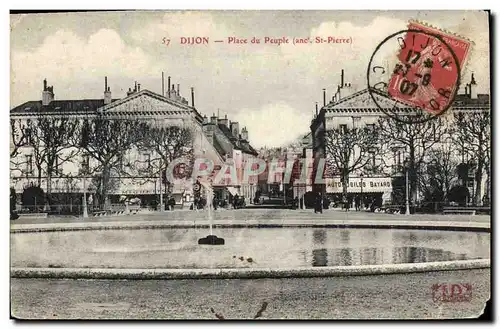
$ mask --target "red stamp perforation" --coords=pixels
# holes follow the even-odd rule
[[[465,62],[471,46],[470,42],[427,26],[411,22],[405,36],[397,38],[401,49],[398,55],[399,62],[395,67],[388,86],[388,92],[392,98],[404,103],[429,111],[433,114],[437,114],[446,109],[453,100],[453,96],[460,84],[460,74]]]

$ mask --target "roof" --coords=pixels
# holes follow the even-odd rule
[[[9,112],[12,114],[27,114],[48,113],[55,114],[62,112],[66,114],[71,113],[76,113],[97,112],[101,107],[104,112],[111,110],[111,109],[142,95],[146,95],[172,105],[180,109],[190,110],[194,112],[198,121],[201,122],[203,118],[199,112],[194,108],[185,103],[163,96],[145,89],[133,93],[124,98],[112,99],[109,104],[104,104],[104,98],[96,99],[70,100],[54,100],[49,103],[49,105],[42,105],[42,101],[29,101],[15,107]]]
[[[467,95],[463,94],[460,94],[456,96],[456,97],[453,104],[453,107],[490,107],[490,98],[489,94],[479,94],[478,93],[477,98],[473,99],[471,98]]]
[[[226,153],[223,147],[214,135],[213,142],[213,146],[219,155],[225,155]]]
[[[245,153],[254,155],[258,155],[258,152],[250,145],[248,141],[241,142],[234,136],[229,128],[224,124],[217,124],[217,127],[225,138],[231,143],[232,149],[239,150]],[[213,144],[218,153],[222,155],[227,153],[231,150],[225,150],[223,144],[218,139],[216,133],[214,136],[214,140]]]
[[[226,126],[228,125],[221,124],[216,125],[218,126],[219,130],[221,130],[225,137],[229,139],[232,143],[235,148],[237,148],[237,146],[235,142],[236,141],[236,137],[232,134],[231,130]]]
[[[390,109],[394,107],[394,99],[390,98],[386,93],[374,90],[371,95],[367,88],[347,96],[335,102],[331,102],[322,108],[319,114],[320,120],[322,115],[326,112],[344,113],[348,114],[354,112],[367,113],[379,111],[379,106]],[[482,110],[490,108],[490,98],[488,94],[478,94],[477,98],[473,99],[469,96],[465,94],[458,94],[454,100],[452,106],[455,109],[480,109]],[[405,107],[398,107],[398,110],[402,112],[409,111],[413,108],[410,104]],[[314,125],[318,120],[313,118],[312,125]],[[377,99],[377,104],[373,101],[373,97]]]
[[[243,151],[245,153],[254,155],[258,155],[258,152],[252,147],[248,141],[242,143],[237,141],[239,140],[234,136],[229,128],[224,124],[218,124],[219,129],[223,132],[223,133],[230,141],[234,148],[235,149]]]
[[[240,144],[240,149],[244,152],[248,154],[251,154],[257,156],[258,154],[258,152],[250,145],[248,141],[246,141],[241,143]]]
[[[81,100],[55,100],[49,103],[49,105],[42,105],[42,101],[29,101],[15,107],[9,112],[12,114],[37,113],[79,112],[96,112],[98,108],[104,106],[104,99],[85,99]],[[115,99],[111,101],[117,101]]]

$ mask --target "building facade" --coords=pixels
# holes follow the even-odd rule
[[[410,151],[406,140],[394,138],[394,141],[380,140],[378,145],[369,151],[365,165],[349,173],[347,185],[348,200],[344,200],[354,207],[355,199],[362,197],[365,208],[374,202],[378,207],[387,204],[401,204],[403,201],[395,195],[405,191],[405,160],[409,158]],[[459,93],[446,113],[427,126],[441,132],[438,138],[427,132],[415,132],[410,138],[420,138],[416,153],[421,152],[422,156],[415,164],[415,186],[411,186],[410,203],[419,204],[424,198],[424,192],[429,182],[420,183],[421,173],[431,168],[429,162],[434,160],[429,157],[436,150],[453,148],[449,162],[458,163],[469,163],[474,161],[467,151],[467,140],[461,147],[455,147],[456,140],[453,135],[457,133],[457,115],[465,121],[477,114],[481,113],[489,120],[490,106],[490,95],[477,93],[474,75],[472,75],[463,92]],[[381,129],[380,119],[388,116],[376,105],[367,89],[355,92],[351,88],[351,84],[345,82],[343,69],[340,83],[330,102],[326,103],[326,94],[324,90],[324,105],[312,120],[310,128],[313,139],[313,155],[316,168],[321,158],[328,158],[325,139],[328,131],[334,129],[343,129],[362,128]],[[466,183],[471,199],[480,194],[481,201],[474,204],[478,205],[483,204],[488,197],[490,188],[489,159],[478,172],[470,173]],[[314,191],[327,195],[335,202],[341,202],[344,182],[337,168],[328,168],[328,161],[324,175],[326,184],[314,184]],[[387,96],[376,94],[377,101],[386,112],[391,111],[395,103]],[[429,139],[430,148],[425,150],[425,156],[418,148],[426,147],[425,139]],[[452,185],[463,184],[457,180],[450,179]],[[449,176],[455,176],[456,169],[453,169]],[[484,147],[489,151],[489,139]],[[489,122],[483,128],[490,130]],[[481,175],[481,179],[475,179],[475,175]],[[353,153],[359,152],[354,146]],[[382,134],[387,138],[392,137],[387,134]]]
[[[221,129],[221,125],[214,131],[206,128],[212,125],[206,121],[194,106],[194,90],[191,88],[191,104],[180,94],[180,86],[171,84],[169,76],[168,83],[168,90],[161,95],[144,89],[138,84],[128,90],[126,97],[119,99],[113,98],[105,77],[104,96],[99,99],[69,100],[56,100],[53,87],[43,81],[42,100],[26,102],[10,110],[11,128],[11,186],[19,196],[28,186],[39,186],[46,191],[50,190],[59,202],[67,202],[64,196],[72,195],[76,197],[68,201],[78,203],[85,190],[89,204],[96,203],[97,185],[95,181],[96,172],[91,169],[98,165],[92,157],[76,145],[61,148],[54,160],[55,169],[47,180],[47,169],[43,162],[38,160],[43,157],[44,146],[33,133],[33,129],[41,129],[41,123],[64,118],[68,124],[91,120],[97,117],[107,120],[121,120],[139,122],[161,126],[174,126],[190,128],[193,158],[203,157],[213,161],[216,169],[221,168],[228,158],[238,157],[238,153],[251,154],[256,153],[248,142],[248,133],[245,127],[240,133],[238,123],[233,123],[231,134]],[[119,165],[111,170],[111,181],[108,192],[111,204],[119,202],[124,198],[139,198],[144,204],[148,204],[166,193],[175,200],[178,207],[187,208],[192,204],[194,196],[194,181],[189,177],[175,178],[167,190],[166,182],[161,173],[165,169],[154,150],[138,149],[133,147],[127,151]],[[235,191],[229,186],[223,188],[234,193],[250,193],[251,189],[246,186],[239,185]],[[233,146],[221,147],[224,142]]]

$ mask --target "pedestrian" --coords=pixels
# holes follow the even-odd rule
[[[169,200],[169,210],[174,210],[175,205],[176,203],[174,198],[172,196]]]
[[[322,213],[323,208],[322,205],[322,198],[320,193],[317,193],[315,200],[315,213]]]
[[[358,194],[355,199],[355,209],[356,211],[360,211],[361,209],[360,210],[361,206],[361,202],[360,197]]]
[[[233,199],[233,208],[236,209],[238,208],[239,200],[239,198],[238,194],[236,194]]]
[[[213,209],[216,210],[217,210],[218,202],[218,200],[216,196],[214,195],[212,202]]]

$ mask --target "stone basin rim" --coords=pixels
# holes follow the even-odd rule
[[[271,222],[265,223],[214,223],[214,229],[221,228],[349,228],[372,229],[404,229],[427,230],[479,232],[491,233],[491,228],[489,224],[478,222],[456,223],[458,222],[433,222],[403,221],[385,221],[361,223],[358,221],[347,221],[337,221],[309,223],[305,221],[298,223],[275,223]],[[12,224],[10,230],[10,234],[74,231],[101,230],[166,229],[185,229],[194,228],[201,229],[210,227],[208,223],[178,223],[151,221],[147,222],[141,221],[135,222],[98,222],[74,223]]]
[[[11,268],[11,278],[75,279],[102,279],[135,280],[170,280],[193,279],[247,279],[270,278],[293,278],[316,277],[359,276],[375,275],[398,274],[443,271],[448,271],[490,268],[491,259],[467,260],[434,262],[376,265],[340,266],[291,268],[235,268],[213,269],[130,269],[108,268],[51,268],[17,267]]]

